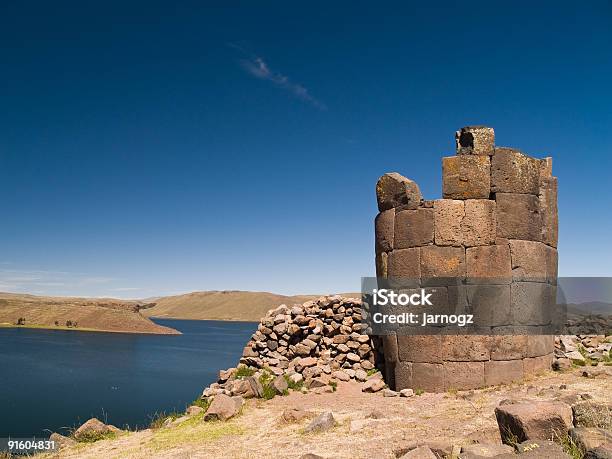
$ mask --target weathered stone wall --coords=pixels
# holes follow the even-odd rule
[[[429,285],[437,278],[453,279],[451,284],[442,283],[436,288],[448,297],[465,298],[465,308],[477,317],[487,317],[486,323],[493,327],[490,335],[430,336],[406,336],[398,330],[396,334],[383,337],[386,379],[395,389],[418,388],[430,391],[442,391],[450,389],[468,389],[520,380],[525,375],[551,366],[555,337],[540,335],[502,335],[504,325],[520,323],[530,326],[547,323],[546,310],[540,306],[555,298],[557,271],[557,178],[552,176],[552,158],[535,159],[513,148],[495,147],[493,128],[476,126],[463,128],[456,133],[456,156],[443,158],[443,199],[432,201],[423,200],[418,185],[397,173],[389,173],[380,178],[376,186],[379,213],[375,220],[377,277],[415,279],[420,286]]]

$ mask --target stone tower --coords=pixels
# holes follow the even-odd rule
[[[495,147],[493,128],[472,125],[456,132],[456,156],[443,158],[443,199],[424,201],[417,184],[397,173],[386,174],[379,179],[376,188],[379,212],[375,221],[377,278],[413,278],[419,287],[438,284],[437,290],[448,298],[463,298],[466,310],[485,318],[491,333],[472,335],[403,335],[400,330],[382,337],[387,381],[395,389],[411,388],[437,392],[452,389],[469,389],[519,380],[528,374],[551,366],[554,343],[554,336],[537,334],[537,326],[548,324],[545,306],[555,299],[557,272],[557,178],[552,177],[552,158],[535,159],[513,148]],[[525,324],[526,334],[504,334],[504,326]],[[431,283],[438,279],[451,279],[451,282]]]

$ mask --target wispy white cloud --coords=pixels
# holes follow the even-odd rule
[[[27,269],[0,269],[0,291],[5,291],[19,293],[57,293],[65,291],[77,290],[93,286],[106,285],[116,280],[110,277],[92,276],[85,273],[81,273],[62,271]]]
[[[235,45],[229,45],[249,57],[240,60],[241,66],[252,76],[259,79],[269,81],[278,87],[287,91],[297,98],[321,110],[327,110],[327,106],[321,101],[311,95],[307,89],[302,85],[292,81],[286,76],[281,73],[272,70],[262,57],[256,55],[252,55],[246,52],[242,47]]]

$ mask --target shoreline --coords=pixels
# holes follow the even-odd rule
[[[7,323],[0,323],[0,329],[21,329],[40,330],[63,331],[88,332],[99,333],[111,333],[130,334],[153,335],[166,335],[173,336],[182,335],[182,333],[178,330],[167,327],[166,328],[174,332],[164,333],[149,331],[125,330],[116,330],[81,327],[52,326],[40,325],[18,325]]]
[[[225,322],[237,322],[258,324],[260,320],[247,320],[231,318],[230,319],[226,318],[208,318],[204,319],[184,318],[179,317],[159,316],[147,316],[147,318],[152,319],[159,319],[191,321],[202,321]]]

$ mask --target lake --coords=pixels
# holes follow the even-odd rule
[[[23,329],[0,329],[0,361],[4,367],[0,370],[0,437],[48,436],[51,430],[66,434],[69,430],[93,416],[119,427],[127,425],[133,428],[147,426],[156,412],[183,411],[186,405],[200,395],[203,388],[217,379],[218,370],[235,366],[247,341],[256,328],[257,323],[155,319],[156,323],[180,330],[182,335],[147,335]]]

